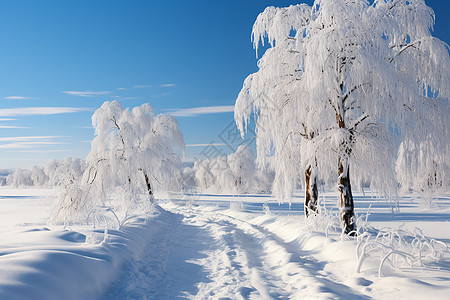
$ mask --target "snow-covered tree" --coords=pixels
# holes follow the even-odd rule
[[[258,63],[259,71],[247,77],[236,102],[236,120],[241,130],[245,129],[246,123],[241,121],[248,121],[252,109],[257,115],[256,129],[257,133],[257,162],[259,166],[272,165],[276,173],[272,192],[282,201],[290,198],[292,192],[304,174],[305,188],[305,214],[318,212],[317,201],[318,203],[316,160],[306,166],[300,166],[300,152],[295,150],[299,145],[301,139],[313,139],[315,131],[312,125],[305,125],[306,116],[299,114],[297,106],[300,93],[306,91],[299,91],[297,82],[301,74],[298,63],[301,59],[301,53],[295,49],[295,39],[290,35],[291,25],[281,19],[287,17],[293,20],[304,11],[312,9],[305,4],[285,9],[267,8],[265,13],[260,15],[253,26],[253,36],[254,46],[258,52],[259,33],[274,26],[279,26],[270,30],[283,31],[284,38],[276,41],[269,40],[274,46],[267,50]],[[272,24],[265,18],[274,19]],[[304,112],[308,109],[304,103]],[[301,18],[296,22],[302,22]],[[264,45],[264,39],[260,40]]]
[[[450,185],[450,160],[449,148],[446,152],[439,151],[430,158],[427,152],[434,151],[434,146],[426,141],[418,147],[405,142],[400,145],[398,152],[398,158],[396,167],[397,171],[397,178],[402,191],[407,192],[412,191],[421,195],[423,199],[430,203],[437,193],[442,192],[447,192]]]
[[[55,159],[48,162],[45,166],[46,167],[34,166],[30,170],[16,169],[9,175],[8,185],[16,186],[34,186],[38,187],[47,186],[57,186],[63,181],[69,180],[73,182],[77,178],[81,178],[85,168],[84,160],[70,158],[66,158],[59,161]]]
[[[195,180],[197,184],[197,189],[202,192],[223,193],[231,194],[251,193],[266,192],[270,190],[273,181],[273,177],[271,173],[268,169],[257,169],[255,163],[255,158],[251,149],[247,146],[239,146],[235,152],[227,156],[221,156],[207,160],[200,160],[195,162],[193,169],[195,173]]]
[[[245,145],[240,145],[236,151],[228,156],[228,163],[233,174],[235,178],[235,185],[239,191],[248,191],[255,187],[251,185],[255,185],[255,158],[249,146]]]
[[[179,177],[178,182],[180,183],[180,187],[182,191],[189,192],[196,188],[195,175],[195,173],[192,166],[185,166],[181,172],[179,173]]]
[[[29,186],[33,186],[32,172],[30,170],[17,168],[19,169],[16,169],[10,174],[6,177],[6,184],[10,186],[17,187]]]
[[[230,164],[229,156],[220,156],[210,160],[208,166],[212,175],[214,176],[214,182],[213,187],[209,189],[211,192],[222,193],[242,193],[246,192],[241,188],[243,187],[238,181],[237,174],[231,169]]]
[[[6,185],[6,180],[7,176],[11,174],[12,170],[4,169],[0,169],[0,186]]]
[[[70,186],[61,194],[60,201],[55,213],[55,221],[75,215],[79,218],[84,217],[94,208],[108,203],[117,211],[123,210],[126,214],[129,209],[139,207],[146,209],[153,200],[155,190],[166,189],[175,171],[179,168],[181,160],[180,156],[184,150],[184,141],[175,118],[168,115],[154,115],[152,108],[149,104],[144,104],[131,110],[123,108],[118,101],[104,103],[92,116],[92,123],[95,130],[95,137],[91,144],[91,150],[86,159],[87,168],[81,181]]]
[[[258,158],[270,154],[277,174],[276,182],[283,184],[284,193],[291,193],[301,170],[311,170],[310,178],[315,178],[316,174],[328,184],[337,178],[343,220],[346,234],[355,231],[354,206],[350,178],[358,182],[369,181],[372,187],[388,196],[396,195],[396,185],[394,166],[397,152],[394,148],[403,141],[418,149],[425,139],[435,146],[424,154],[430,158],[448,147],[449,134],[448,130],[450,83],[450,63],[448,46],[430,34],[434,20],[433,11],[421,0],[376,0],[371,3],[365,0],[316,0],[311,8],[305,4],[281,8],[269,7],[259,15],[253,28],[253,41],[257,52],[259,43],[269,42],[270,47],[258,63],[259,71],[246,79],[242,90],[236,102],[235,120],[243,133],[253,110],[256,114]]]
[[[31,170],[31,180],[33,181],[33,185],[36,186],[41,186],[48,185],[48,176],[46,175],[43,167],[33,166]]]
[[[205,191],[209,189],[214,183],[214,177],[211,172],[209,168],[209,162],[207,161],[197,160],[195,163],[193,168],[195,173],[195,179],[197,187],[200,191]]]
[[[47,162],[44,168],[45,173],[48,177],[48,181],[49,185],[54,186],[58,186],[61,182],[70,181],[74,181],[81,178],[86,168],[85,162],[81,159],[68,157],[63,159],[58,160],[54,159]]]

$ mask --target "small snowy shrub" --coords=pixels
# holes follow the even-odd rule
[[[268,204],[267,203],[263,203],[262,208],[265,215],[272,215],[272,213]]]

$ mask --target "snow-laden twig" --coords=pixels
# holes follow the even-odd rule
[[[270,215],[272,214],[270,209],[267,203],[263,203],[263,211],[266,215]]]
[[[374,236],[366,231],[357,238],[356,256],[358,261],[356,269],[357,273],[361,272],[362,265],[365,260],[370,257],[380,259],[378,267],[378,276],[382,276],[382,268],[388,262],[393,267],[397,269],[403,267],[417,265],[420,267],[425,267],[426,263],[430,261],[436,261],[442,259],[446,253],[450,252],[448,246],[443,242],[428,238],[423,235],[422,230],[415,228],[413,232],[403,229],[401,225],[397,230],[387,227],[380,230]],[[402,258],[399,262],[398,258]]]

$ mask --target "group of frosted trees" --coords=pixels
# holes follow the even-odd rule
[[[346,233],[353,233],[355,229],[352,183],[370,182],[371,187],[388,197],[395,197],[397,189],[397,178],[404,184],[411,184],[418,180],[426,184],[437,184],[446,179],[443,173],[448,168],[450,135],[449,130],[450,61],[448,45],[431,35],[435,13],[421,0],[376,0],[371,2],[364,0],[316,0],[312,6],[303,4],[282,8],[269,7],[259,15],[253,27],[252,38],[257,54],[259,45],[268,42],[268,48],[258,63],[259,71],[247,77],[236,102],[235,111],[236,122],[243,135],[252,113],[256,114],[257,150],[259,164],[272,163],[275,172],[274,193],[281,198],[288,198],[299,181],[305,182],[306,198],[305,211],[317,213],[317,184],[319,180],[329,186],[338,186],[343,224]]]
[[[233,194],[270,192],[273,180],[273,173],[269,170],[256,168],[254,155],[249,146],[239,146],[235,152],[225,156],[221,156],[206,160],[196,160],[193,166],[182,167],[180,163],[174,164],[167,174],[162,165],[157,166],[164,175],[164,185],[158,178],[153,178],[158,189],[168,190],[175,192],[181,191],[190,192],[206,192],[224,194]],[[49,187],[58,186],[64,189],[79,181],[88,167],[92,170],[93,166],[80,159],[67,158],[60,160],[51,160],[44,167],[34,166],[30,170],[24,169],[16,169],[6,176],[5,184],[14,187]],[[149,177],[144,177],[146,187],[148,179],[149,188],[145,193],[153,194]],[[123,168],[126,167],[127,160],[123,160]],[[99,176],[110,175],[109,171]],[[138,173],[143,172],[137,167]],[[113,166],[107,163],[107,167]]]
[[[195,186],[198,191],[212,191],[222,193],[242,193],[266,191],[270,189],[270,173],[256,170],[253,155],[249,147],[240,146],[235,153],[208,161],[197,161],[192,169],[186,168],[181,172],[181,159],[184,149],[184,141],[175,118],[168,115],[154,115],[150,104],[144,104],[131,110],[123,108],[118,101],[104,103],[92,116],[92,123],[95,130],[95,137],[91,144],[91,150],[86,159],[84,171],[81,176],[73,176],[69,173],[62,176],[59,185],[60,193],[50,222],[82,222],[101,209],[112,212],[125,221],[131,210],[147,211],[152,204],[155,191],[166,191],[175,188],[181,189]]]
[[[70,179],[70,177],[74,178],[78,178],[84,173],[85,165],[83,160],[71,158],[67,158],[59,160],[50,160],[44,167],[34,166],[30,170],[24,169],[16,169],[7,176],[5,184],[10,186],[17,187],[31,186],[44,187],[56,186],[64,181]]]
[[[266,169],[256,169],[254,155],[248,146],[239,146],[235,152],[227,156],[221,156],[208,160],[199,160],[195,162],[192,170],[194,174],[196,189],[201,192],[234,194],[251,193],[270,192],[273,179],[270,171]]]

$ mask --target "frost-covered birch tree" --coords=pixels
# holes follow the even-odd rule
[[[87,167],[80,182],[68,187],[61,195],[56,213],[58,217],[53,219],[84,217],[97,207],[107,204],[112,205],[115,210],[124,210],[126,215],[127,210],[138,207],[144,208],[153,201],[155,190],[164,188],[172,178],[175,170],[179,169],[181,160],[180,156],[184,150],[184,141],[175,118],[168,115],[154,115],[152,107],[148,104],[144,104],[131,110],[123,108],[118,101],[104,103],[92,116],[92,124],[95,129],[95,137],[91,144],[91,150],[86,159]]]
[[[254,25],[252,35],[255,48],[267,41],[270,46],[258,63],[259,71],[247,78],[236,102],[235,120],[243,133],[253,111],[257,116],[256,123],[258,158],[264,160],[268,153],[277,173],[284,181],[284,194],[291,192],[301,170],[313,169],[327,184],[337,180],[343,222],[346,234],[356,230],[354,219],[354,207],[351,182],[370,181],[371,187],[388,196],[395,195],[397,186],[394,168],[397,152],[396,147],[402,142],[413,148],[423,147],[425,139],[434,146],[423,153],[429,158],[448,151],[449,131],[450,59],[447,45],[431,35],[435,13],[421,0],[376,0],[372,2],[361,0],[318,0],[310,7],[304,4],[282,8],[269,7],[259,15]]]

